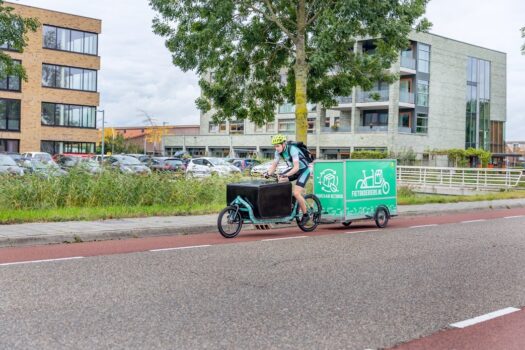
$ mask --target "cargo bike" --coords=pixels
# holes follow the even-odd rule
[[[313,194],[308,194],[304,196],[309,216],[309,220],[305,223],[301,222],[302,213],[299,208],[298,204],[292,194],[292,184],[289,182],[281,183],[273,181],[258,180],[249,182],[233,183],[227,185],[227,204],[229,205],[220,212],[217,223],[220,234],[226,238],[233,238],[237,236],[242,228],[243,224],[263,225],[276,224],[288,224],[295,221],[301,230],[307,232],[315,231],[321,219],[321,214],[322,208],[319,199]]]
[[[396,182],[397,161],[390,159],[358,160],[331,160],[314,162],[314,193],[320,200],[322,207],[323,222],[340,222],[346,226],[357,220],[374,220],[377,227],[382,228],[386,227],[390,218],[397,215],[397,193]]]

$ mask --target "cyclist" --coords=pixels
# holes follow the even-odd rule
[[[284,159],[287,164],[290,168],[279,175],[279,180],[297,181],[293,190],[293,194],[296,199],[303,214],[301,221],[303,225],[307,223],[309,219],[307,212],[306,204],[303,195],[305,186],[310,176],[310,169],[308,166],[309,163],[300,149],[296,146],[291,144],[287,144],[285,135],[278,134],[272,137],[272,144],[275,148],[275,156],[272,164],[265,175],[265,177],[271,176],[275,171],[281,158]]]

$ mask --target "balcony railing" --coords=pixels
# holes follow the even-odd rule
[[[416,61],[414,58],[405,56],[401,56],[400,65],[401,67],[413,70],[417,69],[416,68]]]
[[[386,125],[374,125],[372,126],[358,126],[357,131],[359,133],[374,133],[387,132],[388,130],[388,126]]]
[[[352,97],[353,96],[339,96],[335,98],[337,99],[335,100],[339,103],[337,104],[351,104],[353,100]]]
[[[389,100],[389,91],[387,90],[377,90],[373,91],[359,91],[358,94],[357,101],[358,103],[379,102],[384,102]]]
[[[399,126],[398,128],[398,132],[401,133],[412,133],[412,129],[409,127],[405,127]]]
[[[324,133],[329,133],[346,132],[351,132],[351,127],[349,126],[345,127],[321,127],[321,132]]]
[[[415,97],[414,93],[406,91],[400,91],[399,102],[407,103],[411,104],[415,104]]]

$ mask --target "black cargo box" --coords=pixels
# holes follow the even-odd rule
[[[255,218],[260,219],[270,219],[288,216],[291,214],[291,208],[292,186],[291,182],[283,183],[279,183],[263,181],[251,181],[253,182],[232,183],[227,185],[227,204],[229,205],[237,196],[241,196],[245,200],[252,204]],[[243,218],[248,218],[248,215],[243,214]]]

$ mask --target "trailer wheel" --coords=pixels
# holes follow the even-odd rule
[[[377,209],[375,216],[375,222],[377,226],[377,227],[382,228],[386,227],[388,223],[389,219],[389,214],[387,210],[383,207],[381,207]]]
[[[353,221],[343,221],[342,224],[346,227],[350,226],[352,222]]]

